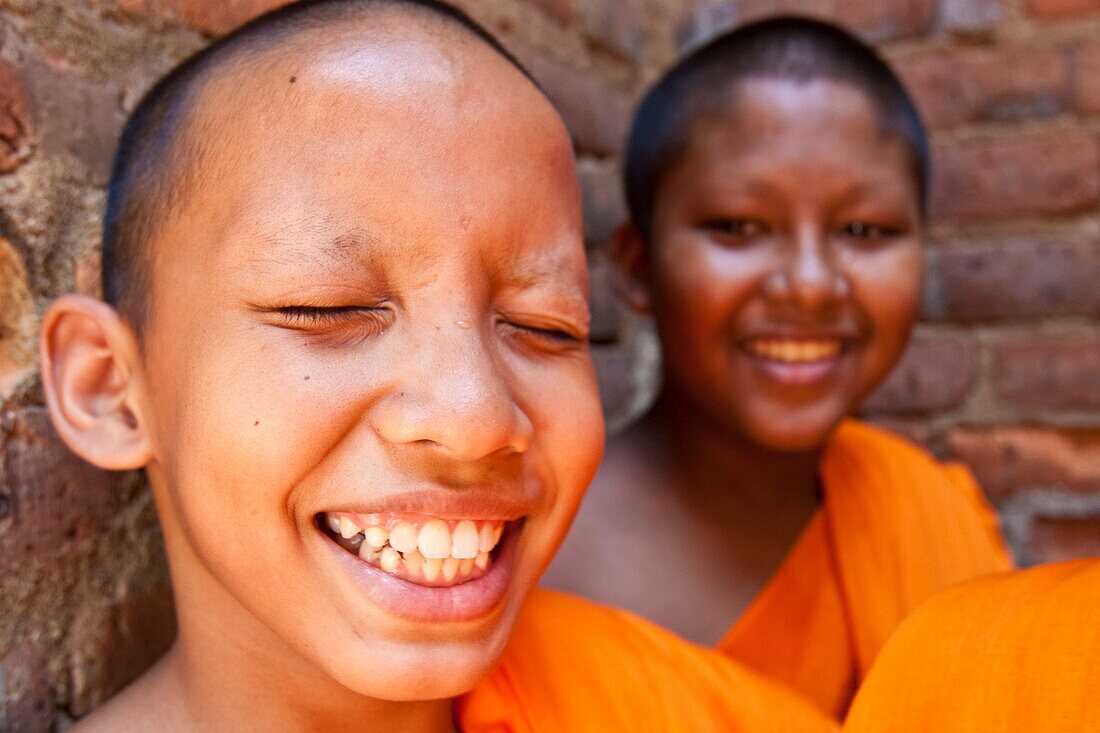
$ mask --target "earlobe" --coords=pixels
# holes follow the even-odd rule
[[[43,319],[40,343],[43,386],[51,419],[59,435],[74,452],[96,466],[111,470],[127,470],[144,467],[152,457],[151,444],[141,412],[140,393],[136,376],[140,361],[135,336],[115,310],[101,301],[81,295],[65,295],[51,304]]]
[[[615,270],[614,287],[620,298],[635,312],[647,314],[650,310],[650,299],[648,277],[649,262],[643,233],[632,223],[628,222],[619,226],[613,233],[608,254]]]

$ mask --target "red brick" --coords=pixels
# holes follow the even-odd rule
[[[537,54],[527,60],[527,68],[543,88],[562,116],[573,137],[575,146],[579,151],[605,155],[617,152],[623,145],[631,111],[627,98],[622,94],[602,84],[593,73],[584,73]]]
[[[24,380],[33,368],[36,354],[36,325],[33,300],[29,290],[24,266],[20,254],[10,242],[0,234],[0,399],[9,396],[20,382]]]
[[[1100,114],[1100,43],[1085,43],[1076,48],[1074,54],[1073,95],[1075,108],[1079,111],[1088,114]]]
[[[88,713],[135,679],[167,651],[175,635],[175,622],[170,591],[167,586],[156,586],[108,607],[87,609],[74,623],[71,635],[73,651],[73,686],[70,712],[78,716]]]
[[[47,659],[39,649],[27,644],[21,644],[0,659],[0,730],[15,731],[22,733],[48,733],[53,730],[54,698],[47,670]]]
[[[868,399],[861,410],[869,413],[924,414],[951,409],[962,403],[974,380],[975,366],[975,350],[970,340],[960,337],[923,336],[914,338],[901,360],[886,380]]]
[[[680,17],[677,22],[674,36],[677,48],[681,52],[689,51],[737,24],[736,5],[732,2],[701,2],[699,3],[685,3]]]
[[[936,15],[936,0],[883,0],[879,2],[868,2],[864,0],[746,0],[738,5],[737,22],[742,23],[778,13],[793,13],[814,16],[835,22],[857,33],[865,39],[874,43],[895,39],[923,35],[931,29]]]
[[[23,69],[26,86],[32,97],[38,120],[37,141],[43,155],[74,159],[81,165],[96,185],[106,185],[118,136],[125,119],[119,103],[121,92],[118,87],[93,83],[71,70],[62,62],[44,57],[27,56]]]
[[[868,417],[872,423],[877,426],[901,436],[913,443],[929,447],[932,437],[932,431],[927,421],[919,419],[909,419],[886,415],[872,415]]]
[[[627,58],[636,61],[641,60],[646,49],[647,33],[646,14],[639,0],[617,0],[617,2],[586,2],[581,5],[581,16],[586,34],[593,40]]]
[[[1053,336],[1035,336],[1005,340],[997,345],[995,351],[995,391],[1002,400],[1020,407],[1044,409],[1089,409],[1100,408],[1100,336],[1094,332]]]
[[[991,34],[1003,19],[1004,9],[1002,0],[941,0],[939,14],[940,27],[951,33],[966,36],[982,35],[987,36]]]
[[[1088,517],[1036,517],[1030,525],[1028,543],[1029,555],[1042,562],[1056,562],[1087,557],[1100,557],[1100,515]]]
[[[578,173],[580,182],[585,223],[585,237],[590,244],[603,245],[608,241],[615,228],[627,219],[627,210],[619,171],[617,166],[609,161],[599,161],[583,158],[578,161]]]
[[[161,20],[188,26],[205,34],[215,36],[224,34],[266,11],[285,4],[289,0],[222,0],[215,2],[208,0],[120,0],[120,6],[124,11],[137,15],[149,16]]]
[[[623,347],[618,345],[595,345],[590,349],[596,370],[600,395],[603,408],[608,417],[622,414],[626,410],[634,396],[635,390],[632,375],[632,365],[629,355]]]
[[[1059,48],[983,48],[942,52],[904,59],[895,65],[907,86],[916,98],[923,118],[930,127],[940,128],[981,120],[1008,120],[1051,116],[1070,108],[1070,77],[1066,54]]]
[[[613,268],[604,255],[598,251],[589,252],[590,306],[591,316],[590,339],[593,344],[607,344],[616,342],[621,322],[621,306],[613,285]]]
[[[126,502],[126,474],[114,474],[96,469],[70,453],[53,431],[44,408],[30,407],[0,416],[0,494],[6,497],[8,517],[0,522],[0,572],[7,572],[29,557],[42,559],[61,555],[71,544],[98,534]]]
[[[524,0],[529,4],[534,6],[563,24],[569,24],[574,19],[576,11],[576,0]]]
[[[1043,239],[1024,239],[1000,238],[965,243],[936,250],[930,264],[931,294],[926,303],[926,316],[956,321],[980,321],[1078,315],[1090,316],[1100,311],[1100,242],[1085,243]]]
[[[0,59],[0,173],[11,172],[30,156],[34,137],[31,114],[31,102],[19,71],[9,64]]]
[[[862,37],[871,42],[876,43],[888,40],[918,36],[928,33],[931,29],[936,16],[937,0],[884,0],[880,2],[867,2],[867,0],[835,0],[835,9],[833,19],[855,29]]]
[[[1033,17],[1044,20],[1050,20],[1070,18],[1100,12],[1100,0],[1026,0],[1025,8],[1028,14]]]
[[[1030,426],[972,428],[958,427],[947,431],[947,444],[952,454],[965,462],[972,468],[985,491],[995,498],[1002,498],[1021,490],[1051,489],[1084,493],[1100,491],[1100,428],[1061,428]]]
[[[1100,201],[1100,148],[1095,137],[1079,132],[1059,132],[995,139],[978,139],[941,145],[934,150],[934,182],[931,207],[933,216],[946,219],[971,220],[987,218],[1076,213],[1094,206]]]

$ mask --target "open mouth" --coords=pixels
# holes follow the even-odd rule
[[[317,517],[319,527],[324,534],[347,552],[358,557],[361,561],[393,576],[417,585],[432,587],[451,587],[474,581],[486,575],[499,555],[502,537],[523,520],[447,519],[412,513],[378,513],[324,512]]]
[[[837,358],[844,350],[844,342],[839,338],[753,338],[743,342],[743,347],[746,352],[755,357],[784,364],[809,364],[827,361]]]

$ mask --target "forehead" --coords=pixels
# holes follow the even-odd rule
[[[367,42],[358,27],[303,34],[216,77],[204,89],[188,132],[201,152],[193,195],[188,196],[181,234],[200,226],[207,236],[187,243],[196,259],[213,258],[216,265],[285,260],[309,247],[325,244],[312,258],[320,264],[367,251],[371,258],[402,258],[424,264],[427,258],[455,252],[471,232],[523,243],[525,232],[543,232],[543,251],[516,247],[496,253],[497,264],[553,254],[572,261],[580,227],[571,148],[560,119],[537,89],[497,53],[462,30],[444,33],[409,25],[375,25]]]
[[[750,78],[740,82],[727,92],[722,104],[702,110],[692,125],[687,154],[698,159],[723,160],[738,156],[742,165],[765,167],[797,167],[824,166],[876,175],[910,176],[909,151],[904,141],[884,131],[875,108],[865,92],[850,84],[821,79],[806,82],[766,78]]]

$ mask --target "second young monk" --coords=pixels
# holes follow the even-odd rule
[[[104,301],[70,294],[55,301],[43,319],[43,380],[52,419],[62,438],[81,456],[104,469],[145,469],[163,530],[178,617],[178,639],[157,666],[75,728],[81,731],[319,731],[584,730],[829,730],[832,723],[782,688],[631,618],[575,600],[543,595],[521,614],[530,591],[553,554],[600,459],[603,422],[586,347],[587,285],[572,148],[563,124],[545,97],[504,50],[466,16],[431,0],[325,0],[295,4],[262,17],[196,55],[152,89],[127,123],[111,178],[103,251]],[[519,619],[519,633],[501,669],[487,681]],[[481,694],[452,703],[481,682]],[[568,701],[548,711],[543,700]]]
[[[923,208],[928,178],[927,143],[916,110],[897,78],[874,51],[840,29],[811,20],[780,17],[735,30],[686,57],[642,100],[626,150],[625,183],[632,221],[617,232],[612,252],[629,305],[653,316],[661,339],[665,383],[650,412],[609,445],[608,453],[561,553],[549,572],[547,584],[630,609],[789,683],[840,718],[885,639],[914,607],[945,585],[1010,567],[994,514],[964,468],[942,464],[902,439],[850,417],[892,369],[907,343],[921,298]]]

